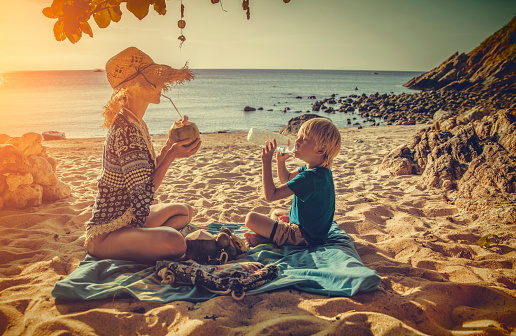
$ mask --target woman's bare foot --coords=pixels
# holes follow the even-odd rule
[[[247,242],[250,247],[253,247],[258,245],[263,244],[271,243],[272,241],[269,239],[257,234],[253,232],[247,232],[243,234],[243,235]]]

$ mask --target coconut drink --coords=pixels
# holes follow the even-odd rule
[[[176,121],[170,128],[168,133],[169,139],[171,144],[184,140],[188,139],[191,141],[184,146],[190,146],[196,139],[200,137],[200,133],[195,123],[189,121],[187,116],[182,116],[181,114],[173,102],[172,99],[162,94],[162,96],[168,99],[173,105],[180,117],[180,120]]]
[[[190,146],[200,135],[198,128],[195,123],[188,121],[188,117],[185,115],[178,121],[174,122],[168,133],[171,144],[187,139],[191,140],[190,142],[184,146]]]

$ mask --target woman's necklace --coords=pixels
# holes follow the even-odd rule
[[[129,114],[132,120],[133,118],[135,122],[136,123],[134,123],[139,129],[143,135],[144,141],[145,141],[156,167],[156,157],[154,149],[149,132],[147,126],[144,121],[139,119],[131,110],[124,106],[124,107],[121,108]]]

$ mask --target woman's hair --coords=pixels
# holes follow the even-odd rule
[[[104,107],[103,115],[104,119],[103,127],[108,128],[112,125],[117,115],[128,102],[130,95],[132,94],[130,88],[126,89],[122,89],[117,91],[112,94],[111,98],[108,102]]]
[[[112,94],[111,98],[108,102],[104,107],[103,118],[104,116],[104,122],[103,127],[108,128],[112,125],[117,115],[122,109],[123,107],[128,105],[130,100],[137,95],[141,95],[149,90],[156,90],[156,87],[147,86],[133,85],[123,89],[117,90]],[[165,91],[166,87],[162,85],[157,87],[157,88]]]
[[[341,146],[341,136],[337,127],[329,120],[325,118],[321,118],[317,117],[309,120],[302,124],[301,128],[299,130],[299,134],[308,136],[314,140],[315,144],[315,149],[316,151],[324,149],[324,160],[321,167],[331,168],[334,158],[339,154]]]

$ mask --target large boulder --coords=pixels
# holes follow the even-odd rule
[[[23,134],[21,137],[13,137],[6,141],[5,144],[11,144],[13,145],[26,156],[33,155],[38,155],[42,152],[43,148],[42,143],[42,138],[41,134],[33,132]]]
[[[468,54],[455,53],[437,67],[410,80],[404,86],[414,89],[425,89],[470,92],[487,92],[499,94],[516,94],[516,63],[514,59],[514,48],[516,37],[516,16],[509,23],[488,38]]]
[[[30,172],[30,164],[24,153],[11,144],[0,144],[0,174],[9,173],[18,173],[22,174]]]
[[[292,135],[297,136],[299,130],[302,124],[308,120],[315,118],[326,118],[313,114],[304,114],[297,117],[295,117],[289,120],[288,124],[280,129],[279,133],[285,135]],[[327,118],[326,119],[330,120],[331,119]]]
[[[11,191],[15,191],[19,186],[27,184],[32,184],[33,182],[33,178],[31,174],[30,173],[22,174],[15,174],[12,173],[8,174],[4,174],[7,186],[7,190]]]
[[[58,181],[58,183],[54,185],[44,186],[43,187],[43,201],[47,202],[51,202],[66,198],[67,197],[71,195],[72,190],[71,185],[68,184],[62,181]]]
[[[43,188],[42,186],[36,184],[28,185],[30,184],[25,184],[19,186],[15,191],[9,191],[5,192],[2,196],[4,203],[4,207],[19,209],[32,206],[38,206],[42,204]]]
[[[407,144],[394,149],[386,155],[379,168],[379,172],[387,172],[392,175],[413,174],[421,174],[420,185],[425,188],[440,188],[453,194],[453,200],[458,208],[467,211],[472,211],[482,214],[492,213],[488,218],[492,218],[496,215],[497,220],[504,222],[510,222],[516,215],[516,116],[513,111],[501,110],[495,113],[485,116],[480,120],[473,119],[465,125],[458,125],[448,131],[439,130],[435,127],[441,122],[436,120],[433,126],[422,130]],[[504,209],[498,213],[493,209]]]
[[[37,133],[27,133],[19,137],[10,137],[7,135],[0,135],[0,210],[7,208],[12,208],[19,209],[27,207],[41,205],[43,201],[50,202],[58,200],[70,196],[71,192],[71,186],[59,180],[56,174],[57,161],[47,155],[46,148],[42,146],[42,136]]]
[[[58,184],[58,178],[54,171],[52,166],[47,159],[36,155],[32,155],[28,157],[28,159],[31,165],[31,169],[30,173],[33,175],[34,183],[44,186],[50,186]]]

